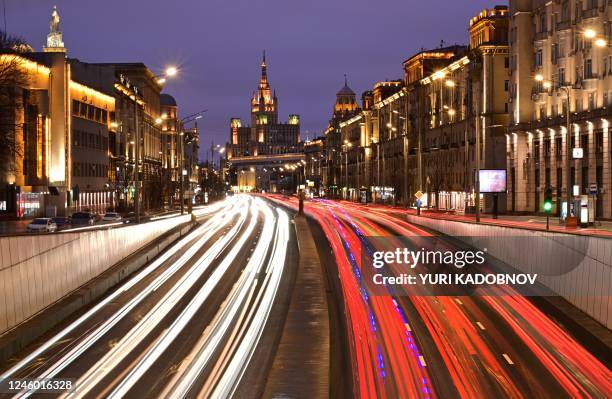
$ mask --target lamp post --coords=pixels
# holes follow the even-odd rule
[[[127,85],[126,88],[128,91],[128,97],[134,101],[134,125],[135,129],[134,158],[134,192],[135,222],[140,224],[140,207],[141,209],[140,192],[141,169],[140,160],[141,144],[140,131],[138,121],[139,98],[143,101],[139,94],[139,90],[134,86]],[[175,76],[179,71],[174,67],[168,67],[164,74],[154,77],[160,85],[166,82],[167,78]]]
[[[550,89],[554,85],[565,92],[567,101],[566,114],[566,160],[565,164],[566,170],[566,227],[569,222],[574,220],[570,215],[572,194],[571,193],[571,176],[570,172],[571,168],[572,145],[571,116],[570,104],[571,102],[571,87],[562,85],[565,82],[558,82],[554,80],[545,80],[542,74],[535,75],[535,80],[541,83],[545,89]]]
[[[470,174],[469,161],[469,124],[471,113],[471,104],[470,95],[471,91],[467,90],[465,86],[458,84],[453,80],[448,79],[444,82],[446,86],[452,89],[462,89],[465,93],[467,106],[466,107],[466,112],[464,118],[465,127],[464,130],[464,147],[465,169],[464,177],[465,181],[464,187],[465,193],[464,205],[465,209],[464,212],[467,212],[469,201],[468,199],[469,195],[469,178]],[[476,221],[479,221],[480,217],[479,195],[477,198]],[[451,108],[448,110],[449,116],[454,116],[457,111]],[[476,174],[479,175],[479,168],[477,168]],[[479,186],[478,189],[475,185],[475,191],[479,191]],[[476,162],[479,164],[479,157]],[[477,137],[479,145],[479,137]],[[475,175],[475,183],[477,177]],[[479,148],[478,144],[476,148]]]
[[[345,155],[345,175],[346,181],[345,179],[347,191],[347,194],[349,190],[348,171],[348,152],[352,145],[348,140],[344,140],[344,143],[342,147],[344,155]]]
[[[197,132],[197,120],[202,118],[204,113],[208,111],[207,109],[195,113],[187,116],[180,120],[179,126],[181,130],[179,133],[179,190],[180,207],[181,215],[185,214],[184,213],[184,176],[187,172],[184,168],[184,149],[185,133],[183,129],[185,124],[192,122],[196,122],[196,134]]]

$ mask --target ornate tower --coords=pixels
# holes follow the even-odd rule
[[[344,85],[336,95],[336,102],[334,106],[333,119],[341,119],[352,116],[357,110],[356,96],[352,89],[348,86],[347,77],[348,76],[344,75]]]
[[[275,92],[272,95],[267,75],[267,68],[265,51],[264,50],[261,68],[261,77],[258,89],[254,94],[251,101],[252,125],[262,125],[277,124],[278,117],[277,110],[277,98]]]

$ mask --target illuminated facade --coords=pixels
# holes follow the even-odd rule
[[[253,94],[251,101],[251,125],[243,126],[240,118],[232,118],[230,124],[230,140],[226,148],[228,161],[232,166],[229,173],[232,178],[232,186],[237,190],[245,191],[258,190],[274,191],[295,185],[295,179],[289,175],[280,171],[281,166],[287,162],[304,159],[301,153],[302,144],[300,140],[300,122],[299,115],[290,115],[287,123],[278,123],[278,100],[275,93],[271,90],[268,80],[265,52],[261,65],[261,76],[258,88]]]
[[[327,184],[331,196],[336,185],[338,196],[353,200],[414,204],[416,191],[420,190],[426,194],[423,200],[424,205],[441,209],[464,212],[474,210],[475,203],[476,137],[481,135],[481,168],[505,168],[505,131],[508,121],[508,7],[499,6],[480,13],[470,21],[470,46],[453,46],[421,51],[403,62],[404,79],[380,82],[362,96],[362,109],[350,117],[340,121],[337,129],[328,129],[326,138],[333,137],[335,131],[339,132],[334,145],[328,145],[328,165],[336,165]],[[493,206],[493,195],[483,194],[481,203],[484,210],[491,211]],[[499,211],[504,212],[505,197],[499,194]]]
[[[345,74],[344,86],[336,93],[336,99],[333,108],[332,117],[324,134],[325,141],[324,162],[322,168],[322,184],[327,190],[326,196],[337,197],[341,195],[341,170],[342,166],[339,157],[342,148],[342,144],[340,129],[340,123],[358,114],[361,110],[358,106],[355,93],[348,85],[347,79]]]
[[[162,129],[157,121],[161,119],[160,94],[162,87],[155,75],[143,63],[87,63],[68,57],[62,37],[59,12],[54,8],[52,13],[47,43],[42,52],[9,53],[0,55],[0,61],[6,63],[16,59],[27,77],[27,83],[17,88],[12,114],[18,128],[14,139],[24,151],[15,151],[7,157],[3,153],[0,177],[0,216],[20,217],[58,214],[62,215],[85,209],[102,213],[109,208],[125,209],[133,206],[134,186],[138,169],[140,174],[143,209],[162,207],[165,181],[163,172]],[[136,167],[136,147],[140,148],[140,164]],[[140,146],[136,146],[136,130],[140,137]]]
[[[108,154],[108,131],[115,109],[115,98],[74,77],[71,62],[66,56],[67,51],[63,44],[57,9],[53,8],[47,44],[43,51],[0,55],[2,63],[15,62],[27,77],[25,85],[15,88],[16,96],[26,100],[14,103],[15,137],[23,151],[15,151],[1,162],[15,167],[2,168],[7,171],[0,182],[0,213],[10,217],[32,217],[42,215],[64,215],[80,208],[100,210],[112,205],[112,196],[108,188],[109,159]]]
[[[569,189],[573,200],[585,200],[594,218],[612,219],[612,176],[610,159],[612,146],[609,128],[612,103],[612,54],[610,47],[612,36],[612,8],[607,0],[572,1],[562,0],[552,2],[529,0],[511,0],[510,5],[511,16],[510,35],[510,107],[511,119],[506,143],[509,181],[508,207],[511,211],[528,213],[543,212],[544,192],[550,186],[556,199],[554,214],[560,214]],[[582,159],[575,159],[567,150],[567,118],[568,107],[571,119],[571,148],[582,148]],[[572,157],[569,170],[565,167],[568,155]],[[570,187],[566,187],[569,172]],[[578,196],[573,196],[576,185]],[[542,80],[535,81],[538,74]]]

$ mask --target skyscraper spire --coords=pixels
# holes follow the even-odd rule
[[[260,87],[261,89],[266,88],[268,88],[267,77],[267,73],[266,56],[265,49],[263,52],[263,57],[261,67],[261,76]]]
[[[347,79],[347,74],[346,73],[344,74],[345,86],[348,86]]]

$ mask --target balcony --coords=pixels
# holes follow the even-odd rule
[[[567,21],[562,21],[557,23],[556,26],[556,30],[559,31],[567,30],[571,28],[571,21],[569,20],[565,20]]]
[[[598,17],[599,13],[599,9],[597,7],[593,7],[593,8],[587,10],[583,10],[581,15],[583,19],[594,18]]]
[[[535,41],[540,41],[545,40],[548,38],[549,34],[549,32],[547,31],[542,31],[535,34]]]

